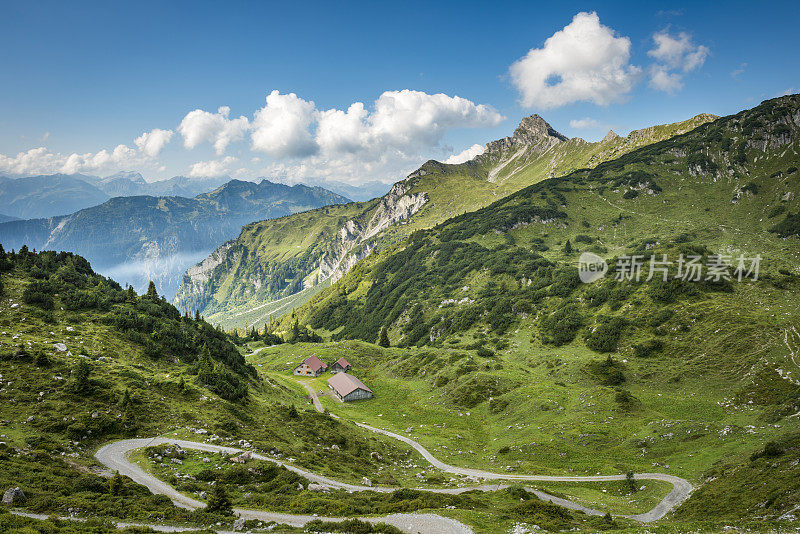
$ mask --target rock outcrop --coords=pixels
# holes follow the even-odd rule
[[[4,504],[20,504],[25,502],[26,498],[24,493],[20,487],[16,487],[8,489],[3,495],[2,502]]]

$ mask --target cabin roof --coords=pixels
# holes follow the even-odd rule
[[[311,356],[302,361],[297,367],[303,364],[307,364],[311,368],[313,372],[317,372],[322,369],[329,367],[324,363],[316,356]]]
[[[339,364],[342,368],[351,367],[352,367],[347,360],[343,357],[340,357],[335,363]]]
[[[373,391],[359,380],[359,379],[352,375],[345,373],[338,373],[328,379],[328,384],[342,397],[347,395],[358,389],[362,389],[371,393]]]

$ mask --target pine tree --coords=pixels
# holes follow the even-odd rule
[[[629,487],[630,493],[634,493],[638,490],[633,471],[630,471],[626,473],[626,481]]]
[[[148,299],[155,301],[159,300],[159,296],[157,292],[156,287],[153,281],[150,281],[148,287],[146,295]]]
[[[564,248],[564,252],[568,254],[570,254],[573,252],[573,248],[570,241],[568,239],[567,241]]]
[[[211,358],[210,350],[207,345],[204,345],[198,361],[198,377],[201,382],[206,383],[210,380],[214,372],[214,364]]]
[[[124,492],[124,479],[117,470],[113,477],[109,481],[109,490],[110,494],[115,496],[120,495]]]
[[[378,345],[382,347],[386,348],[390,347],[390,342],[388,337],[388,333],[385,326],[381,328],[378,341]]]
[[[81,358],[73,369],[73,388],[75,391],[82,392],[88,391],[91,387],[91,383],[89,377],[92,369],[89,363],[85,359]]]
[[[231,501],[223,485],[218,481],[211,490],[206,508],[206,512],[214,512],[226,515],[233,515],[233,510]]]

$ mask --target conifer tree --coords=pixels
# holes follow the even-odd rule
[[[385,326],[381,328],[378,341],[378,345],[382,347],[386,348],[390,347],[390,342],[388,337],[388,333]]]
[[[225,515],[232,515],[233,511],[232,504],[223,484],[217,482],[213,487],[209,496],[206,511],[219,513]]]
[[[150,281],[148,287],[146,295],[148,299],[155,301],[159,300],[159,296],[157,292],[156,287],[153,281]]]

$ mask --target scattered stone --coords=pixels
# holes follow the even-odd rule
[[[326,486],[320,484],[314,483],[309,483],[307,487],[308,491],[322,492],[326,492],[324,493],[330,492],[330,488]]]
[[[233,530],[235,531],[244,530],[245,520],[243,517],[239,517],[234,521],[233,526]]]
[[[372,482],[369,478],[365,477],[363,477],[362,480],[362,484],[366,486],[370,487],[372,486]]]
[[[182,465],[183,463],[181,459],[177,458],[173,458],[172,461],[175,464]]]
[[[67,346],[63,343],[56,343],[52,346],[59,352],[63,352],[67,351]]]
[[[370,453],[370,457],[374,460],[379,461],[383,461],[383,458],[381,454],[375,451],[374,451]]]
[[[340,450],[340,448],[337,444],[333,444],[331,447],[332,450],[336,450],[336,451]]]

